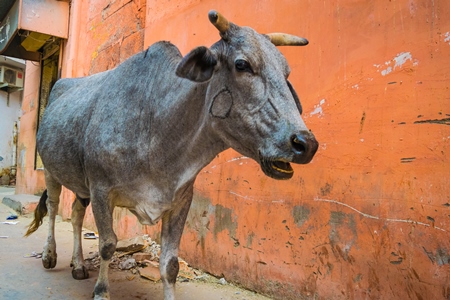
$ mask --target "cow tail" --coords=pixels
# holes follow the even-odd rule
[[[48,199],[47,190],[45,190],[42,195],[36,208],[34,212],[34,219],[30,224],[27,231],[24,236],[27,237],[34,232],[41,226],[43,222],[43,218],[47,215],[47,209],[46,200]]]

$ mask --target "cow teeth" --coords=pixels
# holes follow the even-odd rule
[[[289,174],[293,173],[293,170],[289,163],[280,161],[274,161],[276,162],[272,162],[271,167],[275,170],[279,172]]]

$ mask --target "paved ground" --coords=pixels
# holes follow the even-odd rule
[[[45,222],[34,234],[27,238],[23,238],[27,226],[31,221],[31,215],[18,217],[19,224],[14,225],[0,224],[0,286],[0,299],[10,299],[14,300],[27,299],[92,299],[92,293],[99,271],[90,271],[90,278],[79,281],[72,279],[71,273],[70,262],[72,251],[72,228],[70,223],[58,221],[56,228],[56,233],[58,260],[56,268],[49,270],[44,269],[40,259],[24,257],[33,252],[41,252],[46,238],[47,223]],[[223,285],[193,281],[191,282],[177,283],[177,300],[184,300],[242,299],[250,300],[265,300],[269,298],[238,288],[232,285]],[[156,283],[136,276],[131,280],[127,279],[132,277],[130,272],[126,271],[110,270],[111,299],[163,299],[162,286],[161,282]],[[98,247],[97,240],[83,240],[85,257],[89,252],[97,251]],[[0,203],[0,222],[4,222],[10,213],[15,213],[12,209],[5,205]],[[0,187],[0,201],[3,196],[13,193],[13,189]]]

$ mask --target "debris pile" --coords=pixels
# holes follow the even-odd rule
[[[5,168],[0,170],[0,185],[5,186],[14,186],[16,181],[15,170],[15,169],[12,170],[8,168]]]
[[[124,240],[120,240],[117,244],[116,251],[111,260],[109,266],[110,268],[130,272],[132,275],[126,277],[130,280],[134,280],[135,275],[154,281],[160,280],[159,261],[161,246],[146,235]],[[191,280],[197,280],[207,282],[223,284],[224,279],[222,277],[222,282],[216,278],[199,270],[189,267],[187,262],[179,257],[179,266],[178,281],[184,282]],[[100,265],[100,257],[98,252],[91,252],[85,259],[86,267],[90,270],[97,270]]]

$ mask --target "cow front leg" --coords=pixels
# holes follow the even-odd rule
[[[56,245],[55,236],[55,219],[58,212],[59,202],[59,198],[61,191],[61,185],[55,181],[49,173],[45,171],[45,180],[47,187],[47,192],[48,198],[46,202],[47,209],[49,218],[49,223],[47,240],[42,254],[42,261],[44,268],[49,269],[56,267],[57,261]]]
[[[89,199],[82,199],[77,196],[72,206],[72,212],[71,221],[73,228],[73,235],[74,239],[72,261],[71,260],[72,274],[73,278],[78,280],[85,279],[89,278],[89,273],[85,265],[83,256],[82,243],[82,226],[86,210],[86,207],[89,203]]]
[[[98,231],[99,235],[99,253],[101,258],[98,278],[94,288],[94,300],[109,299],[109,282],[108,278],[109,262],[115,251],[117,242],[117,238],[113,230],[113,225],[112,214],[113,208],[110,204],[107,194],[97,193],[91,195],[93,213]]]
[[[160,257],[160,268],[161,278],[164,289],[164,300],[171,300],[175,299],[175,284],[179,270],[178,253],[180,241],[184,226],[193,196],[193,185],[189,184],[180,194],[175,201],[179,205],[172,210],[166,213],[162,219],[161,244],[162,251]]]

